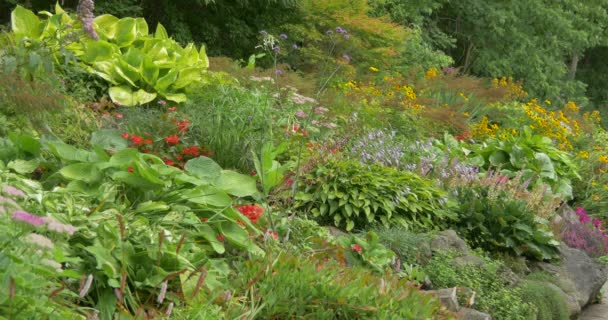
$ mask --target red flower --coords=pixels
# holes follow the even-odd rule
[[[119,113],[114,116],[118,119],[122,119],[123,118],[123,114],[121,114]]]
[[[275,231],[268,229],[265,233],[268,237],[272,237],[275,241],[278,241],[279,237],[278,239],[278,233]]]
[[[133,173],[133,167],[131,166],[128,167],[128,172],[131,173]]]
[[[171,145],[175,145],[175,144],[179,143],[179,137],[175,134],[170,136],[164,138],[164,139],[167,143],[167,144]]]
[[[255,171],[251,171],[250,174],[252,176],[256,176],[257,174],[257,172]]]
[[[150,139],[145,139],[144,142],[146,144],[153,144],[153,141]]]
[[[256,223],[259,218],[263,213],[264,211],[262,207],[255,205],[242,205],[235,208],[241,213],[248,218],[249,218],[252,223]]]
[[[200,154],[199,150],[197,146],[193,146],[186,148],[182,149],[182,154],[187,155],[191,155],[195,157],[198,157]]]
[[[204,217],[200,219],[203,223],[208,221],[208,218]]]
[[[175,165],[174,161],[173,161],[170,159],[165,159],[163,160],[166,165],[173,166]]]
[[[188,120],[184,120],[182,121],[178,121],[177,123],[178,131],[182,133],[182,134],[186,133],[186,132],[190,125],[190,121]]]
[[[184,160],[182,159],[184,158],[180,155],[176,155],[176,159],[180,161]]]
[[[175,106],[171,106],[173,107],[169,107],[168,110],[169,112],[173,112],[177,111],[177,107]]]
[[[306,130],[302,129],[301,128],[300,133],[304,136],[308,136],[308,132]]]
[[[131,138],[131,140],[135,146],[141,146],[143,143],[143,138],[139,136],[136,135],[132,135]]]
[[[360,245],[358,244],[354,244],[352,245],[351,246],[351,250],[355,251],[360,254],[362,253],[362,249]]]
[[[223,242],[225,238],[224,235],[220,234],[217,236],[217,240],[221,241]]]
[[[121,138],[128,139],[130,135],[128,134],[130,133],[123,133],[121,136],[123,137]]]

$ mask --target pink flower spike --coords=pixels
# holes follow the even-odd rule
[[[16,188],[9,185],[5,185],[2,189],[2,192],[8,195],[16,197],[24,197],[27,195],[21,190]]]
[[[16,211],[14,212],[13,213],[13,219],[17,221],[20,221],[28,223],[34,226],[40,226],[44,224],[45,224],[45,222],[43,218],[38,216],[36,216],[24,211]]]

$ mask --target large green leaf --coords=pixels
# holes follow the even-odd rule
[[[115,38],[117,30],[117,23],[119,20],[118,18],[109,14],[106,14],[95,17],[94,21],[95,29],[100,37],[103,39],[107,39],[111,40]]]
[[[217,181],[216,185],[221,189],[232,195],[240,197],[250,196],[256,194],[258,191],[256,185],[256,181],[250,176],[227,170],[223,170],[222,173]]]
[[[160,78],[159,78],[154,87],[158,92],[162,93],[166,91],[177,79],[179,73],[176,69],[171,69],[167,74]]]
[[[211,184],[213,184],[216,180],[222,173],[222,169],[216,162],[209,158],[202,156],[188,161],[185,166],[185,170],[189,173]]]
[[[144,18],[139,17],[135,19],[136,28],[136,32],[138,37],[145,37],[149,35],[149,30],[148,25],[146,22]]]
[[[133,92],[131,88],[124,86],[119,86],[117,87],[111,87],[109,90],[109,94],[112,101],[121,105],[126,106],[135,106],[144,104],[152,101],[157,97],[156,93],[150,93],[145,91],[141,89],[135,92]]]
[[[97,41],[89,40],[84,43],[84,55],[81,57],[84,62],[91,64],[95,62],[102,61],[107,61],[112,60],[114,55],[118,53],[117,47],[109,42],[101,40]]]
[[[224,235],[227,240],[236,245],[244,248],[248,246],[248,240],[247,242],[248,235],[247,231],[242,227],[236,223],[231,221],[225,221],[220,224],[220,232]]]
[[[168,33],[167,32],[163,25],[160,23],[158,23],[157,26],[155,34],[155,38],[160,39],[169,39]]]
[[[200,58],[202,65],[200,65],[204,68],[208,68],[209,66],[209,61],[208,57],[206,53],[206,49],[205,45],[201,45],[201,47],[199,53],[199,60]]]
[[[226,207],[232,205],[232,200],[228,194],[222,190],[213,186],[204,185],[185,191],[181,194],[182,198],[190,202],[204,205],[208,206],[219,207]]]
[[[172,84],[172,89],[181,89],[201,81],[202,77],[202,72],[201,68],[197,67],[193,67],[189,68],[185,68],[179,71],[178,79]]]
[[[12,11],[11,16],[11,24],[12,30],[16,36],[23,37],[31,39],[37,39],[41,35],[42,29],[42,23],[38,17],[31,11],[17,4],[17,7]]]
[[[83,181],[87,183],[92,183],[99,180],[101,177],[100,171],[94,163],[77,163],[66,166],[60,170],[59,169],[59,173],[66,178],[72,180],[76,180]]]
[[[121,48],[130,46],[137,38],[137,23],[136,19],[128,17],[129,18],[123,18],[116,22],[116,32],[114,41]]]
[[[182,103],[186,101],[187,101],[187,97],[185,94],[181,93],[165,93],[164,96],[167,100],[178,103]]]
[[[141,76],[142,78],[148,85],[153,86],[155,85],[158,79],[159,73],[159,68],[155,65],[150,57],[146,56],[144,56],[141,68]]]

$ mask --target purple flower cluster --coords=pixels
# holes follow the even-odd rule
[[[562,227],[562,239],[568,246],[585,251],[590,257],[599,257],[608,254],[608,237],[606,228],[599,219],[590,217],[582,207],[578,207],[576,210],[576,216],[578,217],[578,221],[574,220],[567,220]]]
[[[55,219],[51,217],[43,217],[37,216],[22,210],[18,210],[13,212],[12,216],[13,220],[27,223],[31,225],[36,227],[46,225],[48,230],[53,231],[59,233],[64,233],[69,235],[73,235],[77,230],[73,225],[61,223]]]
[[[77,9],[78,16],[83,23],[83,27],[85,31],[89,36],[95,40],[99,40],[99,37],[94,29],[93,25],[94,19],[94,8],[95,8],[93,0],[80,0]]]
[[[444,182],[456,179],[466,184],[476,180],[479,172],[478,168],[461,162],[457,157],[452,158],[448,151],[444,151],[434,146],[432,140],[428,140],[424,142],[417,141],[406,149],[409,158],[418,159],[418,163],[409,163],[403,166],[406,169],[424,176],[432,176],[439,180]]]
[[[379,129],[377,130],[373,130],[364,135],[354,142],[350,150],[353,157],[362,163],[369,164],[375,163],[390,167],[399,167],[402,163],[402,158],[405,154],[403,145],[395,139],[396,132],[387,132]]]

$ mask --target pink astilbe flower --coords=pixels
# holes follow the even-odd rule
[[[44,217],[43,220],[47,225],[47,229],[58,233],[63,233],[67,234],[71,236],[77,231],[77,228],[72,225],[68,224],[64,224],[51,217]]]
[[[27,236],[26,235],[25,241],[29,243],[34,244],[40,247],[44,248],[53,249],[54,245],[52,241],[48,238],[42,235],[32,233]]]
[[[89,36],[95,40],[99,40],[99,36],[94,29],[93,25],[94,19],[94,8],[95,8],[93,0],[80,0],[77,9],[78,16],[83,23],[83,27],[85,31]]]
[[[28,223],[34,226],[40,226],[44,224],[45,224],[45,222],[43,218],[38,216],[36,216],[24,211],[19,210],[14,212],[13,213],[13,219],[17,221],[20,221]]]
[[[16,188],[9,185],[5,185],[4,187],[3,185],[2,191],[4,194],[9,195],[15,197],[24,197],[27,195],[21,190]]]

